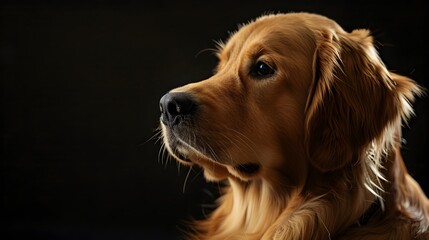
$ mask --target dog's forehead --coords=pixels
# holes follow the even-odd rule
[[[333,21],[325,17],[316,14],[298,13],[290,13],[286,14],[267,15],[256,19],[240,27],[237,31],[232,34],[227,42],[219,52],[220,57],[227,59],[232,55],[237,54],[244,48],[253,46],[256,44],[265,47],[275,47],[275,43],[279,47],[280,44],[293,48],[302,48],[303,43],[307,45],[315,42],[316,34],[326,28],[338,28],[339,26]]]
[[[286,43],[288,39],[299,40],[292,43],[295,44],[300,44],[301,41],[315,41],[316,35],[321,32],[328,30],[343,31],[341,27],[334,21],[326,17],[317,14],[307,13],[288,13],[286,14],[279,14],[265,15],[254,20],[246,24],[241,25],[237,31],[232,33],[225,45],[220,50],[220,55],[229,55],[228,53],[240,46],[251,45],[247,43],[257,42],[263,44],[267,42],[272,43],[280,40]]]

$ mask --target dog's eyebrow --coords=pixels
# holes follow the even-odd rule
[[[261,55],[267,50],[261,46],[258,47],[254,48],[255,50],[253,54],[251,55]]]
[[[248,52],[248,56],[253,59],[259,58],[259,57],[268,53],[270,51],[260,44],[257,44],[250,48],[250,51]]]

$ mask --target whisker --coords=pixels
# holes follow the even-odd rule
[[[192,169],[192,165],[190,168],[189,166],[189,169],[185,178],[182,190],[182,193],[186,193],[185,192],[187,181],[189,177],[190,173]]]
[[[162,140],[162,131],[161,127],[157,127],[153,132],[155,132],[151,137],[139,145],[142,145],[147,144],[147,143],[155,138],[159,138],[154,142],[157,143],[161,138]]]
[[[176,161],[176,165],[178,173],[178,175],[180,175],[181,167],[181,166],[180,162]]]
[[[165,143],[162,143],[160,148],[158,152],[158,163],[159,161],[162,165],[163,163],[163,153],[165,149]]]
[[[191,180],[191,182],[194,182],[197,178],[203,171],[204,170],[200,168],[198,172],[196,174]]]
[[[165,160],[164,166],[165,165],[167,166],[169,162],[169,160],[170,162],[172,158],[170,154],[169,154],[167,149],[165,147],[163,153],[163,157]]]

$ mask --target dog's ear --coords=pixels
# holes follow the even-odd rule
[[[398,93],[395,81],[380,59],[374,47],[372,38],[367,30],[355,30],[350,33],[342,31],[338,32],[331,30],[320,33],[314,58],[313,67],[314,77],[307,101],[306,112],[306,142],[310,159],[313,165],[323,172],[336,170],[343,167],[347,164],[358,160],[358,153],[374,139],[380,136],[387,125],[396,119],[402,111],[401,97]]]

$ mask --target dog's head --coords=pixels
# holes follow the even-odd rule
[[[203,167],[207,179],[217,180],[232,176],[245,180],[261,177],[269,177],[276,171],[287,172],[288,177],[293,178],[312,166],[323,172],[336,170],[357,161],[356,155],[384,133],[386,127],[411,114],[409,103],[420,89],[409,79],[389,72],[377,55],[372,38],[367,30],[358,30],[348,33],[332,20],[318,15],[303,13],[289,13],[262,17],[242,27],[220,48],[218,53],[219,61],[215,74],[209,79],[174,89],[162,97],[160,102],[162,131],[166,148],[173,157],[185,164],[197,164]]]

